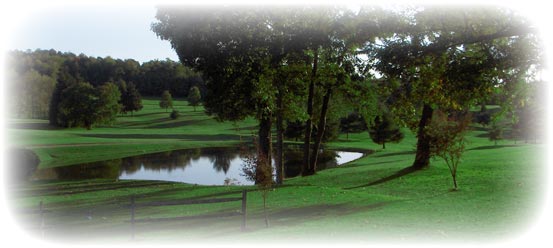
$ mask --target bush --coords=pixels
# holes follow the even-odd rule
[[[174,120],[175,119],[177,119],[180,115],[178,111],[177,110],[173,110],[170,115],[170,118]]]

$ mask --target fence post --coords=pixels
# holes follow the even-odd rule
[[[40,221],[40,225],[41,237],[44,238],[44,232],[45,226],[43,205],[43,201],[41,200],[39,204],[39,209]]]
[[[131,225],[131,240],[134,240],[135,238],[135,199],[134,195],[131,195],[131,221],[130,219]]]
[[[247,207],[246,203],[247,201],[247,192],[248,191],[244,190],[242,192],[242,220],[241,231],[245,231],[246,227]]]

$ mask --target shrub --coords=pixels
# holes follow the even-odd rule
[[[174,120],[175,119],[177,119],[180,115],[180,114],[177,110],[173,110],[170,115],[170,118]]]

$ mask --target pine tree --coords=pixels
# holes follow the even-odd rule
[[[373,125],[369,129],[369,134],[374,143],[382,144],[382,148],[385,149],[385,142],[398,142],[402,140],[404,136],[401,132],[399,128],[394,124],[388,113],[376,117]]]

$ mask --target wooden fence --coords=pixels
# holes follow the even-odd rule
[[[247,191],[243,190],[240,197],[213,198],[207,199],[188,199],[168,201],[137,203],[135,201],[136,196],[131,196],[131,204],[129,206],[131,210],[131,215],[130,219],[131,227],[131,236],[133,240],[135,236],[135,224],[142,222],[158,222],[163,221],[186,220],[206,218],[224,217],[240,215],[242,216],[241,231],[244,231],[246,227],[247,207]],[[137,208],[171,206],[181,205],[204,204],[208,204],[230,202],[234,201],[241,201],[241,211],[237,212],[209,214],[190,216],[186,216],[167,218],[150,218],[136,219],[136,212]],[[39,222],[36,228],[40,230],[40,235],[44,237],[46,229],[51,228],[45,225],[45,214],[51,212],[51,211],[45,209],[43,202],[41,200],[37,209],[32,209],[19,211],[22,213],[34,215],[39,215]]]

